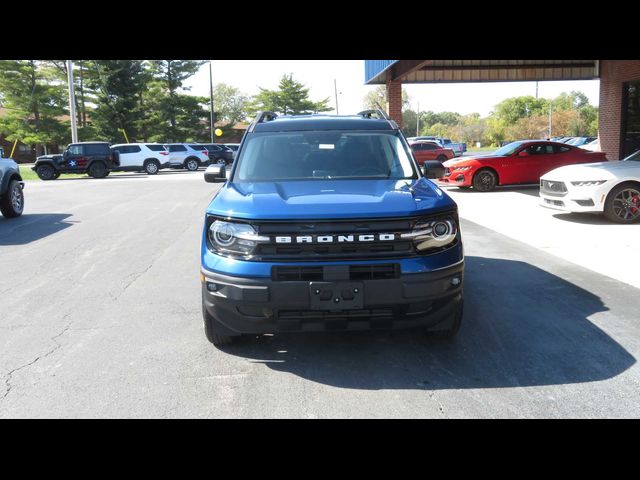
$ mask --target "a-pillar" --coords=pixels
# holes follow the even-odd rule
[[[402,82],[397,80],[389,80],[386,84],[387,97],[388,101],[388,109],[387,113],[397,124],[401,129],[403,125],[402,122]]]

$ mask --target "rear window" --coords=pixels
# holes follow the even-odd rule
[[[166,151],[166,149],[164,145],[158,145],[149,144],[145,145],[147,148],[155,152]]]
[[[189,146],[193,149],[199,151],[207,150],[205,149],[207,148],[203,145],[196,145],[190,144]]]
[[[417,177],[411,158],[399,135],[389,132],[325,131],[317,132],[291,132],[254,134],[247,138],[240,155],[238,168],[232,181],[245,182],[327,179],[405,179]]]

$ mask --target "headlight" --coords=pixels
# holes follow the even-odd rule
[[[439,248],[447,246],[455,241],[457,234],[457,223],[452,217],[444,217],[437,219],[418,222],[415,226],[413,232],[401,234],[401,238],[413,240],[416,249],[421,252],[436,248]]]
[[[210,246],[214,252],[245,256],[250,256],[253,252],[258,243],[269,242],[269,237],[259,236],[254,228],[250,224],[234,223],[219,220],[215,220],[208,229],[208,237],[210,242]]]
[[[595,186],[600,185],[606,182],[606,180],[601,180],[599,181],[583,181],[571,182],[572,185],[577,186]]]
[[[473,167],[469,166],[463,166],[459,167],[454,167],[453,169],[457,171],[464,171],[469,170]]]

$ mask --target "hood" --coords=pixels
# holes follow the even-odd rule
[[[61,157],[64,155],[60,154],[46,154],[48,155],[44,155],[38,156],[36,160],[51,159],[63,158]]]
[[[324,180],[247,183],[227,183],[220,190],[207,209],[207,213],[235,218],[280,220],[287,219],[329,219],[352,218],[376,218],[421,215],[455,208],[456,204],[450,197],[429,180],[423,178],[416,180]]]
[[[640,162],[636,161],[609,161],[603,162],[571,165],[560,167],[545,174],[540,178],[548,180],[606,180],[631,175],[640,176]]]
[[[499,158],[487,153],[486,155],[482,155],[464,156],[454,158],[442,163],[444,166],[448,168],[452,166],[456,165],[462,162],[472,162],[478,160],[490,160],[494,158]]]

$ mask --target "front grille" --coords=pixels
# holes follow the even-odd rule
[[[394,240],[386,240],[342,242],[335,241],[329,242],[321,242],[315,237],[325,235],[330,236],[353,235],[355,239],[359,235],[394,234],[408,232],[412,230],[417,219],[401,219],[395,220],[329,221],[284,223],[278,222],[267,222],[255,224],[260,235],[272,237],[283,236],[294,238],[298,236],[312,236],[315,241],[307,243],[264,243],[257,246],[254,255],[265,260],[285,260],[316,259],[321,260],[345,258],[369,258],[402,257],[415,255],[415,250],[413,244],[410,240],[400,239],[398,234]]]
[[[540,183],[541,192],[551,196],[562,196],[566,195],[567,191],[566,186],[564,182],[555,181],[541,180]]]
[[[375,264],[373,265],[353,265],[349,266],[349,280],[353,281],[374,280],[400,278],[400,266],[397,264]],[[324,280],[324,272],[322,266],[275,266],[272,270],[272,279],[275,281],[320,281]]]

